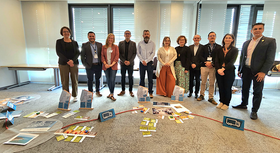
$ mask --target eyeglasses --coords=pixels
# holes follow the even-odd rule
[[[129,33],[125,33],[125,35],[132,35]]]
[[[212,36],[208,36],[211,37],[217,37],[214,35],[210,35]]]
[[[63,31],[63,33],[69,33],[69,31]]]

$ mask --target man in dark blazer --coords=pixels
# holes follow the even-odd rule
[[[88,80],[87,84],[88,86],[88,90],[92,92],[93,92],[93,75],[95,75],[96,89],[96,95],[100,97],[101,95],[99,90],[100,88],[100,80],[102,72],[101,53],[102,48],[102,44],[98,42],[95,41],[95,33],[91,31],[89,32],[88,33],[88,37],[89,41],[85,43],[82,44],[81,59],[82,62],[86,69],[87,76]]]
[[[262,93],[264,84],[264,80],[265,76],[271,67],[274,61],[276,49],[276,40],[273,38],[269,38],[262,35],[264,31],[264,23],[257,23],[252,25],[251,34],[252,32],[253,38],[245,42],[244,43],[242,49],[238,71],[238,76],[242,78],[242,104],[232,107],[239,109],[247,109],[250,86],[253,79],[253,106],[251,112],[250,118],[254,120],[258,119],[257,112],[259,108],[262,98]]]
[[[200,86],[200,71],[201,63],[200,65],[199,55],[202,49],[203,49],[203,44],[202,46],[199,42],[201,41],[201,36],[199,35],[195,35],[193,38],[194,44],[189,46],[189,47],[191,51],[191,62],[190,71],[189,88],[189,93],[188,97],[191,97],[193,92],[194,81],[194,77],[196,81],[195,86],[195,99],[196,97],[197,99]]]
[[[197,101],[205,100],[204,99],[206,86],[207,78],[209,78],[209,84],[208,101],[213,104],[216,105],[217,105],[217,103],[214,99],[214,86],[216,78],[215,75],[216,73],[214,65],[216,56],[216,52],[220,49],[221,49],[221,45],[220,45],[215,42],[216,38],[216,33],[212,31],[208,34],[208,37],[209,43],[203,46],[203,49],[199,55],[199,57],[201,64],[201,80],[200,95],[197,99]]]
[[[127,29],[124,33],[125,40],[120,42],[119,43],[119,53],[121,69],[121,79],[122,91],[117,95],[120,96],[121,96],[125,94],[125,85],[126,71],[128,71],[129,85],[129,90],[131,97],[134,97],[134,95],[132,91],[133,85],[133,71],[134,61],[136,54],[136,43],[130,40],[131,34],[132,33],[128,30]]]

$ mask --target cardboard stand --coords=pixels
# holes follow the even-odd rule
[[[93,110],[94,108],[92,106],[93,94],[94,93],[86,90],[83,90],[81,94],[80,101],[80,108],[78,109],[84,109]]]
[[[141,86],[139,86],[138,89],[137,93],[138,103],[149,103],[150,101],[150,97],[148,95],[148,88]]]
[[[181,87],[176,85],[174,88],[173,93],[173,95],[171,97],[171,102],[173,102],[182,103],[183,101],[185,89]]]
[[[59,104],[57,109],[60,110],[70,111],[72,109],[69,109],[69,105],[71,97],[71,94],[65,90],[63,90],[60,97]]]

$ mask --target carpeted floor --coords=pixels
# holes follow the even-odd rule
[[[81,143],[75,143],[60,141],[58,143],[54,137],[44,143],[30,149],[23,151],[23,153],[64,152],[72,153],[83,152],[150,152],[154,153],[161,152],[183,152],[196,153],[200,152],[211,153],[233,153],[237,152],[248,153],[256,152],[263,153],[279,152],[280,141],[248,131],[241,131],[225,127],[220,123],[200,117],[196,117],[193,119],[185,120],[183,124],[178,124],[174,121],[170,121],[167,117],[159,120],[156,133],[152,132],[152,137],[144,138],[139,130],[140,124],[144,117],[157,118],[151,110],[146,114],[142,114],[138,111],[137,115],[130,112],[118,115],[114,119],[103,122],[96,121],[80,124],[78,125],[94,126],[93,131],[99,132],[95,138],[87,138]],[[259,120],[251,120],[249,116],[250,115],[251,101],[252,96],[250,96],[250,102],[248,110],[236,110],[231,107],[225,111],[217,108],[212,104],[206,101],[196,101],[193,97],[189,98],[185,95],[183,105],[194,113],[210,117],[217,120],[222,121],[224,115],[245,120],[245,128],[249,129],[280,138],[280,127],[279,112],[280,104],[279,97],[280,90],[264,89],[264,97],[258,114]],[[16,109],[24,111],[21,117],[15,119],[15,126],[34,119],[23,118],[23,116],[33,111],[44,111],[50,113],[57,111],[58,102],[61,91],[61,89],[53,91],[46,91],[50,85],[35,84],[31,84],[8,90],[4,90],[0,91],[0,99],[21,95],[35,94],[42,97],[27,104],[18,105]],[[109,94],[109,89],[105,87],[101,92],[104,96],[100,97],[94,96],[93,105],[95,110],[82,110],[77,114],[66,119],[62,117],[65,112],[52,118],[62,121],[64,126],[76,122],[73,118],[79,115],[88,116],[92,119],[97,117],[99,112],[114,108],[116,113],[131,109],[135,106],[139,106],[136,96],[133,98],[127,93],[121,97],[117,96],[121,89],[118,85],[115,90],[115,98],[118,99],[114,102],[105,97]],[[235,105],[240,103],[241,93],[234,94],[230,105]],[[169,98],[155,95],[152,101],[163,101],[170,102]],[[70,107],[73,111],[79,109],[79,101],[75,103],[71,102]],[[86,85],[79,85],[79,96],[82,89],[87,89]],[[153,107],[151,103],[146,103],[145,106],[151,108]],[[5,127],[1,127],[0,133],[6,131]],[[135,86],[133,91],[136,95],[137,87]],[[214,99],[218,100],[218,92]],[[4,120],[0,120],[0,124],[4,124]]]

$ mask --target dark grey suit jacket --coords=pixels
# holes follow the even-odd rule
[[[196,64],[195,70],[200,70],[201,64],[199,58],[199,54],[201,54],[201,52],[203,49],[203,45],[201,44],[200,43],[197,51],[195,56],[194,53],[194,45],[195,44],[189,46],[189,47],[191,51],[191,64]],[[190,66],[191,68],[191,65]]]
[[[84,66],[88,69],[92,67],[93,56],[92,53],[91,49],[90,42],[86,42],[88,43],[83,43],[82,46],[81,56],[81,60]],[[100,65],[102,65],[101,60],[101,54],[102,48],[102,44],[98,42],[96,42],[98,55],[98,61]]]
[[[276,41],[274,38],[270,38],[266,37],[263,36],[259,42],[256,46],[252,54],[251,61],[251,68],[252,72],[254,75],[258,73],[259,72],[264,72],[266,75],[269,70],[274,62],[275,58],[276,46]],[[240,58],[240,62],[239,66],[238,71],[242,73],[242,69],[245,65],[245,63],[247,56],[247,49],[249,44],[251,40],[247,40],[243,45],[241,54]]]
[[[134,65],[134,61],[136,54],[136,43],[132,41],[130,41],[128,48],[128,60],[130,63],[130,65]],[[125,40],[120,42],[119,43],[118,48],[119,46],[119,52],[120,64],[123,65],[124,65],[125,57]]]

